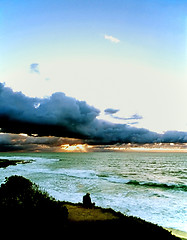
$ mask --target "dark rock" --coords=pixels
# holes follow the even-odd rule
[[[0,159],[0,168],[5,168],[12,165],[17,165],[19,163],[24,164],[32,162],[32,161],[17,160],[12,160],[4,159]]]

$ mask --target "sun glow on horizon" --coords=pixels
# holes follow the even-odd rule
[[[94,146],[86,144],[65,144],[61,145],[61,152],[108,152],[182,152],[186,153],[187,151],[187,143],[181,144],[165,143],[167,144],[160,143],[156,144],[149,144],[137,145],[132,144],[128,143],[130,144],[114,145],[94,145]]]
[[[88,148],[92,147],[90,146],[89,146],[86,144],[74,144],[72,145],[68,144],[65,144],[61,145],[61,147],[62,151],[69,152],[88,152]]]

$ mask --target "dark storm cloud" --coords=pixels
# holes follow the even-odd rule
[[[25,96],[22,92],[13,92],[11,88],[6,87],[0,83],[0,124],[1,132],[8,133],[25,133],[29,135],[37,134],[37,136],[51,136],[73,138],[80,139],[89,144],[103,144],[126,143],[143,143],[166,142],[187,142],[187,133],[177,132],[167,132],[163,135],[152,132],[146,129],[133,127],[126,124],[117,124],[105,121],[97,118],[100,114],[99,110],[83,101],[79,101],[74,98],[66,96],[64,93],[58,92],[53,94],[48,98],[33,98]],[[140,115],[134,115],[132,119],[140,119]]]
[[[34,63],[30,64],[30,69],[31,73],[35,73],[39,74],[40,73],[39,68],[39,64],[37,63]]]
[[[69,145],[76,144],[81,144],[83,140],[77,139],[66,138],[56,137],[35,137],[29,136],[22,134],[17,134],[1,133],[0,136],[0,152],[15,151],[58,151],[61,149],[61,145],[66,144],[71,144]]]
[[[133,142],[142,143],[153,142],[157,142],[160,136],[159,134],[150,131],[146,129],[132,127],[126,124],[118,124],[107,122],[102,120],[98,120],[96,119],[92,125],[93,129],[92,131],[94,138],[92,139],[101,144],[113,144],[118,142],[119,143],[126,143]]]
[[[85,127],[94,121],[98,115],[99,115],[100,111],[94,107],[90,106],[84,101],[79,101],[73,98],[67,96],[63,93],[55,93],[48,98],[43,99],[37,98],[31,98],[26,96],[20,92],[13,92],[11,88],[6,87],[2,84],[0,84],[0,127],[2,132],[18,133],[37,134],[40,136],[56,136],[63,137],[86,138]]]
[[[187,141],[187,134],[186,132],[178,131],[168,131],[164,133],[162,137],[163,142],[172,143],[186,143]]]
[[[16,151],[23,150],[24,148],[24,147],[19,140],[18,141],[19,136],[11,134],[0,134],[0,152]]]

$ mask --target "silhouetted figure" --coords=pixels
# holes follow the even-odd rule
[[[87,193],[87,194],[83,196],[83,206],[86,208],[91,208],[96,204],[91,202],[91,198],[89,193]]]

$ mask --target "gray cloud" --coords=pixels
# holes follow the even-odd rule
[[[125,119],[130,120],[140,120],[144,118],[140,115],[138,114],[134,114],[130,117]]]
[[[132,116],[128,117],[123,117],[115,116],[114,114],[118,113],[119,111],[119,109],[108,108],[104,110],[104,111],[106,115],[110,115],[110,117],[114,118],[114,119],[126,121],[139,120],[143,119],[143,117],[141,115],[137,114],[133,114]],[[137,121],[135,122],[128,122],[128,124],[133,125],[138,123]]]
[[[6,87],[0,83],[0,124],[1,132],[8,133],[25,133],[29,135],[37,134],[37,136],[53,136],[67,138],[73,138],[80,139],[84,142],[91,144],[104,144],[127,143],[144,143],[167,142],[187,142],[187,132],[167,132],[164,134],[159,134],[146,129],[133,127],[126,124],[117,124],[105,121],[97,118],[101,112],[94,107],[89,105],[84,101],[79,101],[74,98],[66,96],[64,93],[58,92],[53,94],[48,98],[33,98],[25,96],[22,92],[13,92],[11,88]],[[139,119],[142,117],[136,114],[130,117],[132,119]],[[37,142],[41,139],[37,138]]]
[[[19,134],[1,133],[0,136],[0,152],[15,151],[58,151],[61,149],[61,145],[66,144],[71,144],[69,145],[75,144],[79,144],[84,143],[82,140],[78,139],[65,138],[57,137],[35,137]]]
[[[120,120],[128,121],[131,120],[139,120],[143,119],[143,117],[137,114],[135,114],[129,117],[124,118],[122,117],[114,116],[112,115],[113,118]]]
[[[39,64],[37,63],[34,63],[30,64],[30,69],[31,73],[35,73],[39,74],[40,73],[39,68]]]
[[[9,134],[0,134],[0,152],[17,151],[19,151],[25,149],[22,143],[19,138],[19,135]]]
[[[116,113],[119,112],[119,109],[116,109],[108,108],[104,110],[105,114],[107,115],[111,115]]]
[[[162,137],[162,141],[164,142],[171,143],[186,143],[187,141],[187,134],[186,132],[178,131],[168,131],[164,133]]]
[[[99,115],[100,111],[94,107],[90,106],[84,101],[79,101],[74,98],[68,97],[63,93],[56,93],[52,94],[49,98],[42,99],[38,98],[31,98],[26,96],[20,92],[13,92],[11,88],[6,87],[2,84],[0,84],[0,126],[3,132],[19,133],[36,134],[40,136],[53,136],[66,137],[85,138],[87,134],[85,132],[85,126],[88,126]]]

